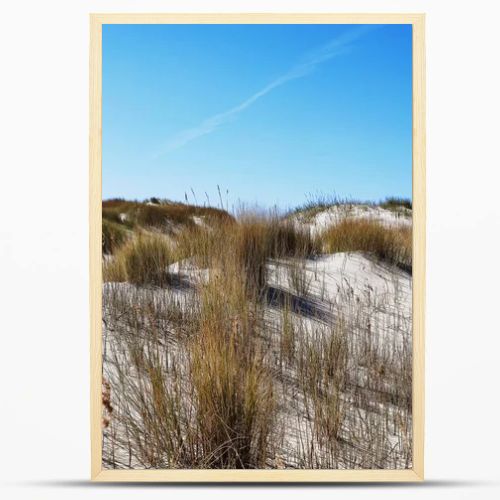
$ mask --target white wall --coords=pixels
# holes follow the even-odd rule
[[[498,473],[499,451],[500,275],[498,264],[500,237],[499,108],[498,13],[495,1],[295,1],[190,1],[13,1],[2,4],[0,102],[1,143],[0,154],[0,302],[1,320],[0,401],[0,476],[5,480],[6,498],[113,497],[184,495],[203,495],[209,498],[252,497],[265,491],[212,488],[208,490],[149,488],[145,490],[83,485],[89,475],[88,264],[87,214],[88,54],[88,13],[118,11],[281,11],[348,11],[427,12],[428,124],[428,251],[426,475],[430,483],[422,487],[348,487],[321,488],[309,493],[299,489],[273,489],[271,494],[296,498],[303,495],[386,498],[436,496],[443,498],[499,498],[499,485],[489,483]]]

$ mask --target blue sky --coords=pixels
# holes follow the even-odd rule
[[[103,30],[103,198],[120,197],[139,199],[155,196],[176,200],[193,199],[192,190],[201,204],[208,196],[212,204],[217,203],[217,183],[224,193],[229,190],[229,204],[243,203],[290,208],[302,203],[311,195],[319,194],[375,200],[391,195],[411,197],[412,151],[411,25],[352,26],[348,25],[104,25]]]

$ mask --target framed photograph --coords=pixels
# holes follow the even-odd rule
[[[245,482],[423,481],[424,472],[425,121],[424,14],[91,14],[90,19],[90,259],[92,480],[101,481]]]

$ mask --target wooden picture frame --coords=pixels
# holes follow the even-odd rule
[[[91,477],[93,481],[112,482],[139,481],[192,482],[382,482],[392,481],[401,482],[422,481],[424,477],[424,330],[425,308],[425,77],[424,14],[273,14],[90,14],[90,173],[90,300],[91,424]],[[172,24],[178,24],[296,24],[412,24],[413,30],[413,273],[413,469],[399,470],[190,470],[103,470],[101,463],[102,431],[101,427],[102,345],[102,295],[101,206],[102,114],[101,108],[102,90],[102,24]]]

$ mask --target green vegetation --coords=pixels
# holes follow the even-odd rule
[[[396,209],[405,208],[412,211],[412,202],[409,198],[391,197],[387,197],[384,201],[380,203],[380,206],[387,209]]]

